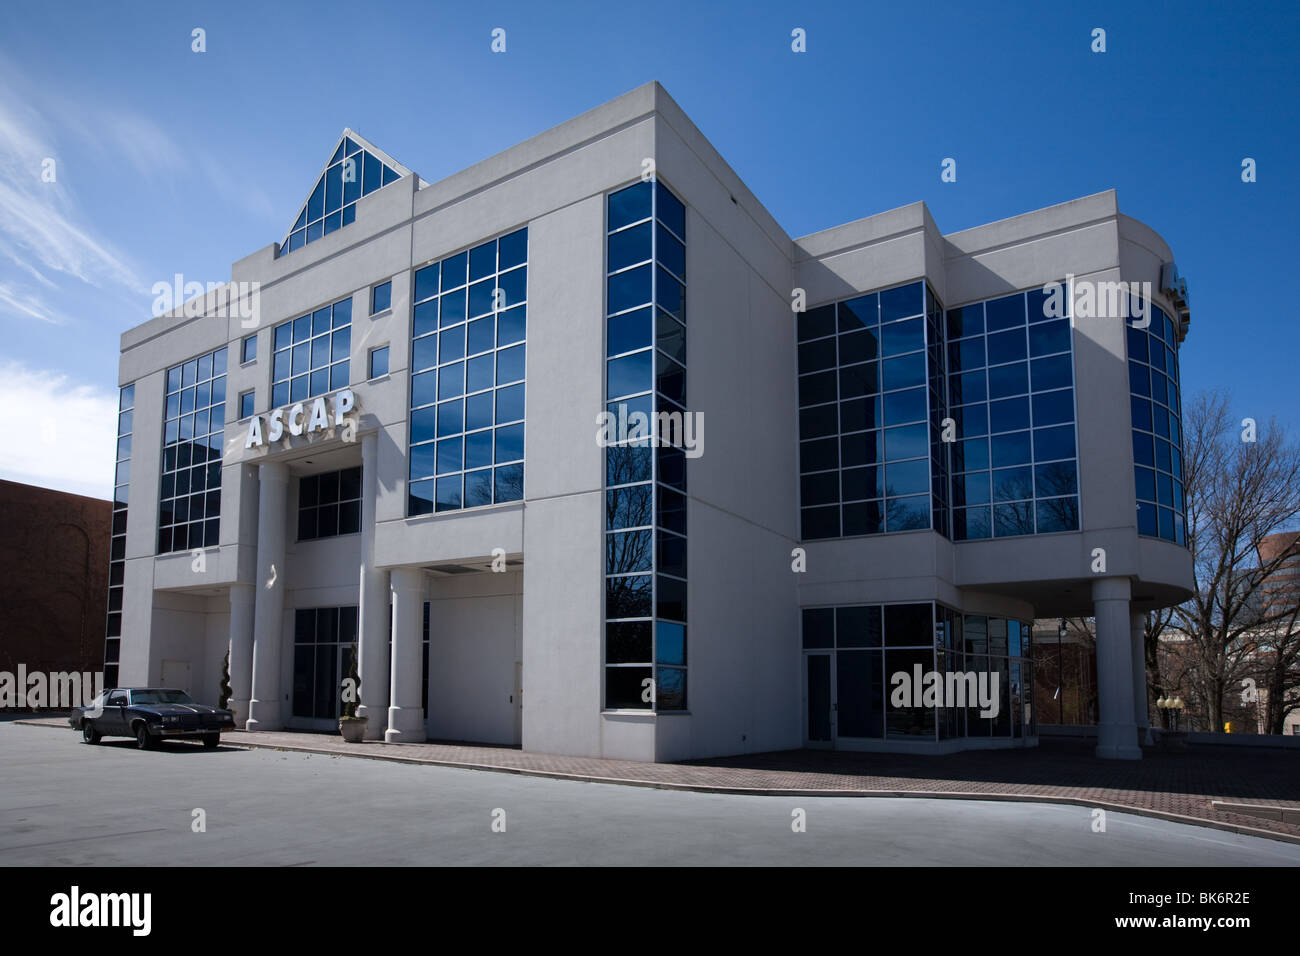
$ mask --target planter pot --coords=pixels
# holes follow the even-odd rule
[[[368,717],[358,718],[339,718],[339,731],[344,740],[350,743],[362,743],[368,722]]]

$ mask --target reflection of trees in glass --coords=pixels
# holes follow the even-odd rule
[[[1034,533],[1034,508],[1032,500],[1020,502],[996,504],[994,510],[995,532],[998,536]]]
[[[929,528],[929,498],[914,498],[898,498],[886,500],[886,527],[889,532]]]
[[[1069,530],[1078,528],[1077,499],[1073,497],[1051,499],[1039,502],[1040,509],[1046,517],[1041,523],[1040,531]]]
[[[648,445],[643,443],[635,445],[606,446],[607,486],[613,486],[651,480]]]
[[[521,466],[497,471],[497,483],[498,493],[497,497],[499,501],[513,501],[522,500],[523,468]]]
[[[606,494],[606,529],[639,527],[651,525],[653,515],[651,486],[646,484],[608,490]]]
[[[648,530],[641,530],[607,534],[607,560],[606,573],[615,574],[652,570],[652,532]]]
[[[608,618],[649,617],[651,610],[651,575],[646,574],[607,579],[606,613]]]
[[[996,502],[1034,498],[1032,471],[1029,467],[1024,467],[1001,473],[994,472],[994,494]]]
[[[1075,466],[1073,461],[1063,461],[1044,465],[1038,466],[1039,498],[1076,494]]]

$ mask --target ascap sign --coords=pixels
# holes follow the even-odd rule
[[[315,398],[310,404],[299,403],[270,412],[264,437],[262,415],[254,415],[250,420],[244,448],[262,447],[266,444],[283,440],[286,434],[295,437],[311,434],[318,431],[327,431],[333,427],[344,427],[343,440],[350,440],[355,433],[355,420],[345,420],[348,413],[355,408],[355,395],[351,389],[342,389],[332,395]],[[333,412],[332,420],[329,411],[331,404]]]

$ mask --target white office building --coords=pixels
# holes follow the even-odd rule
[[[434,184],[350,130],[322,150],[327,160],[285,236],[232,265],[230,282],[121,336],[118,471],[106,661],[108,686],[173,685],[216,703],[227,656],[236,719],[252,730],[335,728],[342,682],[357,654],[368,737],[393,743],[433,739],[519,745],[530,751],[661,761],[812,746],[931,752],[1034,744],[1037,716],[1031,677],[1034,617],[1097,616],[1101,757],[1137,758],[1147,719],[1140,626],[1144,612],[1185,600],[1193,583],[1182,492],[1178,350],[1189,326],[1186,293],[1167,244],[1151,228],[1120,213],[1113,190],[946,235],[920,202],[798,238],[789,236],[659,85],[651,83]],[[680,427],[666,443],[640,429],[650,419]]]

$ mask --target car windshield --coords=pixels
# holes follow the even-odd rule
[[[132,704],[194,704],[195,702],[188,694],[178,690],[132,690]]]

